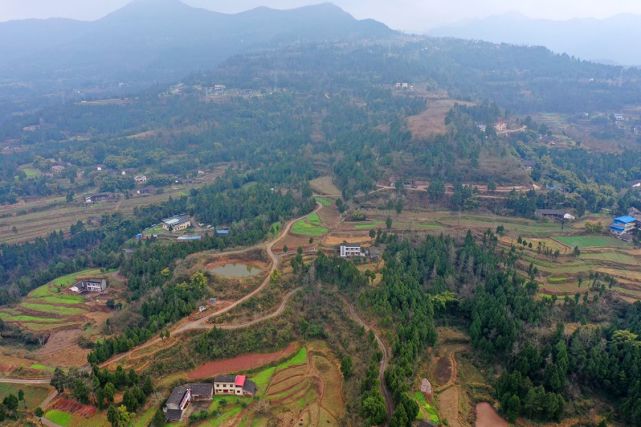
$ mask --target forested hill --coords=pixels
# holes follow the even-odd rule
[[[386,36],[394,33],[384,25],[374,21],[360,21],[330,3],[290,10],[278,10],[260,8],[237,14],[224,14],[190,7],[177,0],[135,0],[127,6],[97,21],[83,22],[68,20],[27,20],[0,24],[0,77],[4,79],[18,79],[22,81],[59,79],[83,84],[111,82],[162,81],[176,80],[193,71],[212,68],[221,61],[235,54],[257,48],[306,41],[337,40]]]
[[[537,111],[558,112],[603,111],[641,102],[641,70],[598,64],[552,53],[549,49],[453,39],[395,37],[379,43],[319,43],[291,46],[276,50],[255,52],[233,57],[211,72],[196,77],[191,81],[206,84],[214,80],[235,87],[285,87],[301,90],[316,88],[323,90],[335,90],[369,88],[373,85],[388,85],[398,82],[428,83],[433,89],[444,89],[457,99],[490,100],[513,112],[526,113]]]

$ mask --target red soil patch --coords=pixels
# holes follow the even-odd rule
[[[508,427],[508,423],[504,419],[500,417],[496,411],[489,403],[485,402],[477,403],[475,410],[476,414],[476,418],[475,427]]]
[[[295,353],[300,347],[298,343],[290,343],[285,349],[272,353],[253,353],[241,355],[233,358],[208,362],[200,366],[188,373],[189,380],[212,377],[216,375],[249,370],[258,368],[285,358],[289,357]]]
[[[92,417],[96,412],[96,408],[92,406],[88,405],[84,405],[73,400],[67,399],[63,397],[59,397],[52,403],[49,409],[56,409],[67,412],[73,414],[82,416],[86,418]]]

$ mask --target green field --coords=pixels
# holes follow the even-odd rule
[[[81,271],[56,278],[47,284],[39,287],[30,292],[16,307],[0,309],[0,320],[14,322],[21,322],[22,326],[35,331],[41,331],[49,329],[54,326],[70,325],[65,317],[83,314],[86,310],[83,305],[85,298],[79,295],[64,293],[80,276],[100,276],[104,274],[100,269],[86,269]]]
[[[41,176],[42,175],[41,171],[31,166],[21,166],[19,169],[23,171],[27,177],[28,178],[36,178]]]
[[[34,311],[52,314],[75,315],[83,313],[85,310],[79,308],[69,307],[58,305],[43,304],[37,303],[23,302],[20,306],[29,310]]]
[[[0,319],[4,321],[15,322],[24,322],[47,323],[57,323],[61,319],[35,316],[30,315],[14,314],[8,313],[5,311],[0,311]]]
[[[596,235],[589,236],[560,236],[554,237],[554,240],[573,248],[578,246],[580,248],[588,248],[592,247],[597,248],[623,248],[630,247],[630,245],[620,240],[613,237]]]
[[[292,233],[295,234],[312,237],[319,237],[323,235],[328,233],[329,230],[321,225],[321,221],[319,215],[315,212],[310,214],[306,217],[296,222],[292,227]]]
[[[326,197],[316,196],[315,199],[317,202],[318,203],[325,207],[333,206],[334,202],[332,199]]]
[[[429,421],[434,424],[439,425],[440,421],[437,410],[428,402],[426,400],[422,392],[415,392],[414,399],[419,406],[419,414],[418,418],[425,421]]]
[[[0,400],[4,399],[8,394],[14,394],[17,398],[19,390],[23,390],[25,397],[25,401],[28,409],[34,409],[40,405],[42,401],[46,398],[50,391],[49,387],[43,385],[39,386],[24,384],[16,384],[0,383]]]
[[[72,415],[66,412],[54,409],[46,412],[45,414],[45,418],[50,421],[64,427],[70,426],[72,419]]]
[[[639,260],[633,256],[618,252],[600,252],[598,253],[585,253],[581,254],[580,258],[584,260],[591,261],[598,261],[611,262],[619,264],[624,264],[634,266],[639,266]]]
[[[376,228],[382,225],[384,221],[373,221],[371,222],[366,222],[356,223],[353,227],[357,230],[368,230]]]
[[[296,354],[289,359],[283,362],[276,366],[277,369],[284,369],[288,368],[292,366],[302,365],[306,363],[308,355],[306,347],[302,347]]]

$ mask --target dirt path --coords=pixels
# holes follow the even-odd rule
[[[259,318],[249,321],[237,324],[221,325],[216,325],[217,329],[232,330],[241,329],[246,328],[265,321],[279,316],[283,313],[286,308],[289,301],[293,296],[295,294],[303,288],[297,288],[287,293],[277,310],[269,314]]]
[[[44,409],[57,397],[58,393],[58,391],[54,389],[42,402],[40,405],[40,408]]]
[[[382,353],[382,357],[379,368],[379,380],[382,394],[385,400],[388,417],[390,420],[395,409],[391,394],[386,385],[384,375],[388,365],[390,357],[389,355],[389,351],[375,329],[369,326],[357,313],[353,305],[348,302],[344,297],[340,297],[347,306],[349,311],[350,317],[359,324],[364,327],[366,331],[372,331],[379,347]]]
[[[214,328],[216,325],[209,322],[211,318],[219,316],[226,313],[255,296],[268,286],[270,282],[272,273],[279,267],[279,258],[273,251],[274,245],[288,234],[291,228],[295,222],[308,216],[309,214],[297,218],[289,221],[276,238],[264,245],[267,254],[271,261],[271,267],[266,277],[258,287],[243,297],[237,300],[233,303],[203,318],[191,321],[190,320],[178,322],[170,331],[170,335],[175,336],[188,331]],[[118,355],[101,364],[101,367],[107,367],[129,356],[135,352],[139,351],[154,345],[161,341],[161,337],[158,336],[124,353]],[[319,203],[313,212],[317,213],[322,207]],[[231,251],[230,253],[238,253],[248,249]],[[225,253],[220,254],[225,256]]]

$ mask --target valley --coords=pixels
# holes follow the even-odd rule
[[[100,20],[0,23],[0,35],[30,34],[0,51],[20,65],[10,69],[0,62],[0,325],[0,424],[58,427],[105,426],[297,426],[476,426],[641,426],[641,338],[641,71],[584,61],[541,48],[404,34],[373,20],[359,20],[331,4],[284,10],[261,8],[237,14],[214,13],[172,0],[137,0]]]

